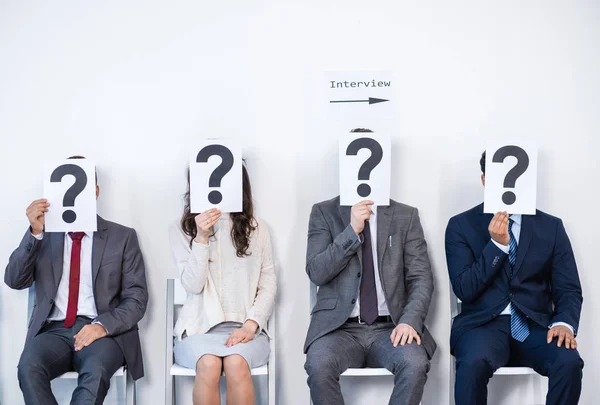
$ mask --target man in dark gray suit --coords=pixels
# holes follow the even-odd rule
[[[49,203],[44,198],[31,203],[26,212],[30,225],[17,249],[12,253],[5,272],[5,283],[12,289],[26,289],[35,284],[36,299],[23,352],[18,365],[19,383],[27,405],[57,404],[51,390],[50,381],[66,372],[76,370],[79,374],[78,385],[73,394],[71,404],[102,404],[109,387],[110,378],[118,368],[126,364],[132,377],[137,380],[143,376],[143,363],[137,324],[145,313],[148,297],[143,259],[134,230],[98,217],[97,232],[44,233],[44,213],[48,211]],[[96,197],[100,190],[96,184]]]
[[[306,271],[311,281],[319,287],[304,348],[307,357],[305,367],[314,405],[343,405],[344,401],[340,390],[339,377],[347,368],[385,367],[395,375],[395,385],[389,405],[419,405],[436,344],[424,325],[433,292],[433,280],[426,244],[417,209],[391,200],[389,206],[374,207],[372,201],[362,201],[351,207],[341,206],[339,197],[316,204],[312,208],[309,224]]]

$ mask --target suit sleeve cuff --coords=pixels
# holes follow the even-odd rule
[[[343,250],[353,252],[359,249],[362,244],[363,239],[361,234],[357,236],[353,229],[351,225],[348,225],[343,232],[338,235],[334,240],[334,244],[335,243],[342,247]]]
[[[96,324],[102,326],[105,330],[107,335],[109,335],[109,333],[107,329],[101,322],[97,320],[94,320],[90,323],[92,324]]]
[[[44,236],[44,232],[39,233],[41,234],[35,235],[30,231],[32,238],[33,236],[36,240],[40,241],[42,240]]]
[[[490,240],[502,251],[506,254],[509,254],[509,246],[505,245],[503,245],[499,243],[492,239]]]
[[[549,329],[551,329],[557,326],[564,326],[568,328],[571,332],[572,333],[574,334],[574,328],[570,325],[568,323],[562,322],[553,322],[549,327]]]

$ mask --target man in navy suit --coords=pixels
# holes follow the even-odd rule
[[[538,210],[534,216],[503,213],[484,214],[482,204],[450,219],[446,232],[446,254],[450,280],[455,294],[462,302],[462,311],[454,320],[451,333],[451,350],[456,359],[455,401],[457,405],[485,405],[487,401],[487,383],[497,369],[506,365],[531,367],[540,374],[550,378],[546,405],[576,405],[580,397],[583,362],[577,350],[576,334],[578,329],[583,297],[577,269],[571,245],[561,220]],[[481,180],[485,187],[485,151],[480,161],[482,172]]]

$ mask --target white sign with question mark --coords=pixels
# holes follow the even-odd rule
[[[391,175],[391,138],[388,134],[372,133],[350,133],[341,137],[339,145],[340,202],[341,206],[351,206],[362,200],[372,200],[378,206],[389,206]]]
[[[241,146],[230,140],[220,139],[206,139],[194,151],[190,156],[190,189],[191,213],[200,213],[211,208],[217,208],[226,213],[242,211],[243,204],[242,173],[242,151]]]
[[[44,196],[50,204],[49,210],[45,215],[45,232],[92,232],[97,230],[96,184],[95,177],[95,164],[87,159],[66,159],[60,161],[46,162],[44,173]]]
[[[501,211],[506,211],[510,214],[522,214],[535,215],[536,211],[537,185],[537,146],[535,142],[529,141],[508,142],[504,141],[492,141],[487,144],[486,152],[484,206],[484,213],[495,213]]]

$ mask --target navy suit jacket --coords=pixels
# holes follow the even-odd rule
[[[526,316],[544,328],[555,322],[564,322],[572,326],[577,334],[583,298],[577,269],[571,245],[561,220],[538,210],[535,216],[523,215],[513,278],[510,278],[510,265],[508,256],[491,241],[488,227],[493,215],[483,213],[483,203],[450,219],[446,231],[446,255],[450,281],[455,294],[462,302],[461,313],[454,319],[451,334],[451,350],[462,334],[493,319],[505,309],[509,302],[524,312]]]

